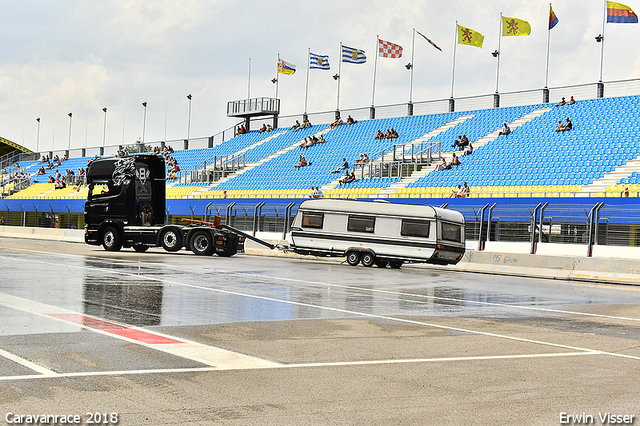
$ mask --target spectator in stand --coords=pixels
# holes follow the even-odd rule
[[[300,127],[301,126],[298,120],[297,119],[295,123],[290,129],[290,131],[297,131]]]
[[[348,170],[349,168],[349,164],[345,157],[342,161],[343,161],[341,166],[340,166],[331,173],[339,173],[344,170]]]
[[[557,105],[554,106],[558,107],[566,105],[565,97],[562,97],[561,101],[555,104]]]
[[[470,193],[470,189],[467,183],[468,182],[464,182],[463,187],[463,194],[462,198],[464,198],[468,197],[469,193]]]
[[[320,143],[321,144],[326,142],[326,141],[323,135],[321,134],[319,139],[318,140],[317,144],[318,143]]]
[[[247,132],[245,126],[241,124],[237,129],[235,136],[241,135],[246,133]]]
[[[629,188],[627,187],[626,186],[623,192],[623,197],[629,197]]]
[[[265,131],[270,132],[274,129],[273,128],[271,124],[270,124],[267,125],[267,130]]]
[[[511,129],[510,128],[506,122],[504,122],[503,125],[502,129],[500,130],[499,135],[505,135],[505,136],[510,134],[511,133]]]
[[[452,195],[451,193],[450,198],[461,198],[462,196],[462,186],[459,184],[458,183],[457,189],[452,190]]]
[[[312,125],[308,119],[309,118],[304,118],[302,128],[310,128]]]
[[[349,114],[348,117],[346,121],[346,124],[349,125],[357,123],[357,121],[353,119]]]
[[[447,167],[446,160],[443,158],[441,158],[441,162],[435,165],[434,171],[438,171],[445,170]]]
[[[391,139],[397,139],[399,136],[397,132],[394,128],[392,128],[390,129],[391,133]]]
[[[565,128],[561,120],[558,121],[558,126],[555,131],[558,132],[564,132],[565,130]]]
[[[378,129],[375,138],[375,140],[381,140],[385,138],[385,134],[381,132],[382,131]]]
[[[568,105],[572,105],[576,103],[576,102],[573,96],[570,97],[570,102],[569,100]]]
[[[299,162],[298,164],[294,166],[294,168],[299,169],[306,166],[310,165],[312,163],[308,163],[305,157],[304,156],[300,156]]]
[[[347,171],[342,179],[339,180],[339,186],[344,184],[345,185],[356,181],[355,173],[356,172],[352,171],[350,173]]]
[[[40,176],[45,174],[46,172],[44,167],[42,165],[41,168],[38,170],[37,175]],[[3,169],[3,174],[7,172],[5,171],[7,170]]]
[[[453,153],[453,156],[451,162],[447,165],[446,169],[450,169],[455,166],[459,166],[461,163],[455,153]]]
[[[227,192],[225,189],[223,192],[223,198],[225,198],[226,200],[227,196]]]
[[[323,198],[324,196],[324,195],[320,188],[316,186],[316,197],[314,198]]]
[[[167,180],[173,180],[177,179],[177,174],[174,172],[169,171],[167,176]]]
[[[262,133],[267,131],[266,123],[265,125],[264,122],[262,126],[259,130],[259,133]]]
[[[471,143],[469,141],[469,145],[466,148],[462,156],[467,156],[472,154],[473,152],[473,147]]]
[[[65,161],[69,159],[68,153],[67,155],[66,152],[62,159],[62,161]]]
[[[335,120],[330,126],[331,129],[334,129],[343,124],[345,124],[344,123],[340,116],[336,116],[335,119]]]
[[[566,118],[566,123],[564,127],[566,132],[572,130],[573,126],[573,125],[569,117]]]
[[[50,175],[48,178],[48,183],[55,183],[55,181],[56,181],[54,177]]]

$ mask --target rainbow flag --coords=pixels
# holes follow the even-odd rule
[[[549,23],[549,30],[556,26],[559,20],[558,19],[550,4]]]
[[[623,4],[617,3],[611,1],[607,1],[607,23],[638,23],[638,17],[631,8]]]

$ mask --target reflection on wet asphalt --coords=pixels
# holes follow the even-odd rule
[[[34,253],[0,253],[3,264],[0,283],[0,292],[133,326],[156,326],[216,324],[229,322],[356,317],[360,314],[381,316],[412,317],[429,316],[528,317],[540,315],[540,311],[525,308],[580,310],[583,305],[638,303],[637,294],[623,294],[602,288],[545,280],[502,277],[437,270],[406,268],[398,270],[359,267],[355,268],[336,263],[240,255],[232,258],[205,258],[188,255],[161,254],[146,258],[123,252],[116,259],[92,256]],[[2,334],[25,333],[25,328],[20,321],[7,321],[3,326]],[[42,322],[29,331],[40,332],[47,326]],[[52,324],[56,331],[70,326]],[[545,317],[554,314],[545,310]]]

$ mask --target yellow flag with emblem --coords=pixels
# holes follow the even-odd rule
[[[531,28],[530,24],[526,21],[521,19],[505,17],[502,17],[503,31],[501,36],[525,36],[531,34]]]
[[[458,25],[458,43],[468,45],[474,46],[482,48],[484,37],[485,36],[476,31],[469,28]]]

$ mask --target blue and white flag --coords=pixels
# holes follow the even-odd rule
[[[343,45],[342,48],[342,62],[349,63],[361,64],[366,62],[366,56],[364,50],[356,49],[348,47]]]
[[[313,53],[309,53],[310,57],[310,69],[316,69],[329,70],[330,66],[328,60],[328,55],[318,55]]]

